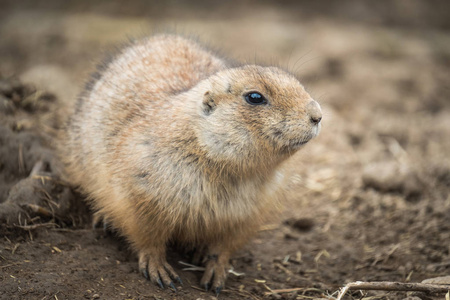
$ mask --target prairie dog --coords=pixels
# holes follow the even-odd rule
[[[322,116],[320,106],[314,101],[295,77],[279,68],[250,65],[233,66],[192,40],[174,35],[156,35],[131,43],[109,62],[101,67],[78,100],[64,129],[65,141],[61,152],[69,179],[87,195],[94,209],[127,239],[138,254],[140,272],[157,285],[174,287],[172,280],[181,280],[166,260],[166,244],[172,242],[201,249],[205,255],[205,270],[200,284],[218,294],[225,284],[230,255],[254,234],[267,216],[277,209],[276,196],[282,174],[277,170],[278,166],[319,133]]]

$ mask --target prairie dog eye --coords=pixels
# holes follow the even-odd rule
[[[247,102],[248,103],[252,105],[258,105],[267,104],[267,100],[263,95],[258,92],[252,91],[254,92],[247,92],[249,93],[245,94],[245,98]]]

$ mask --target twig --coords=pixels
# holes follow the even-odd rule
[[[191,285],[191,289],[192,288],[199,291],[205,292],[205,289],[204,288],[200,288],[196,286]]]
[[[26,230],[33,230],[42,227],[50,228],[53,227],[57,227],[59,226],[55,223],[40,223],[42,224],[28,225],[14,225],[14,227],[20,228]]]
[[[284,293],[288,293],[298,291],[302,291],[306,288],[292,288],[288,289],[279,289],[271,290],[271,292],[265,292],[265,295],[270,295],[276,293],[274,294]]]
[[[186,271],[204,271],[205,269],[206,268],[202,267],[191,264],[181,261],[178,262],[178,263],[188,267],[181,270]],[[243,276],[246,274],[244,273],[240,273],[236,271],[234,271],[234,269],[231,265],[231,268],[227,271],[230,273],[238,277]]]
[[[90,232],[93,230],[89,229],[80,229],[64,228],[53,228],[50,230],[60,232]]]
[[[9,267],[19,265],[24,263],[22,262],[16,262],[18,263],[13,263],[1,266],[0,265],[0,269],[6,268]]]
[[[154,295],[147,294],[143,294],[136,290],[136,292],[137,294],[146,298],[149,298]]]
[[[45,217],[51,217],[55,215],[50,211],[45,208],[35,204],[23,204],[25,205],[20,205],[22,209],[23,208],[28,209],[34,213]]]
[[[19,168],[19,172],[21,173],[25,173],[25,169],[23,153],[23,145],[21,142],[19,145],[18,152],[18,156],[19,162],[18,160]]]
[[[13,254],[15,254],[16,251],[20,245],[20,243],[16,243],[18,244],[15,244],[11,252]]]
[[[192,264],[186,263],[182,261],[177,262],[183,265],[188,267],[186,268],[181,269],[184,271],[203,271],[206,269],[203,267],[197,266]]]
[[[299,288],[281,289],[274,289],[270,290],[273,292],[266,292],[265,295],[277,294],[288,293],[299,291],[302,291],[303,295],[304,294],[307,292],[315,292],[323,294],[323,291],[319,289],[315,288],[309,288],[303,287],[305,288]]]
[[[32,177],[39,173],[43,168],[44,162],[42,160],[38,160],[40,161],[36,162],[31,171],[29,176]]]
[[[289,276],[293,274],[293,272],[288,269],[281,264],[279,263],[275,263],[274,266],[283,271]]]
[[[261,298],[250,292],[243,289],[243,285],[241,290],[241,288],[238,289],[229,287],[229,291],[233,293],[233,292],[239,295],[239,296],[246,297],[250,297],[255,300],[262,300]]]
[[[450,266],[450,260],[446,261],[443,261],[445,262],[431,264],[431,266],[436,267],[434,268],[445,267]]]
[[[364,282],[359,281],[355,282],[349,283],[344,287],[342,288],[338,295],[337,300],[340,300],[345,294],[348,290],[374,290],[397,291],[419,291],[433,293],[447,293],[450,289],[450,285],[444,284],[445,285],[436,284],[414,283],[387,282]]]

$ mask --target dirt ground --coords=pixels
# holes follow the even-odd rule
[[[72,103],[94,65],[111,47],[130,36],[138,36],[167,29],[186,34],[194,34],[220,52],[241,61],[275,64],[294,72],[314,97],[321,103],[324,112],[322,133],[287,164],[290,176],[286,188],[286,209],[277,221],[264,227],[248,245],[233,256],[232,265],[239,276],[231,274],[219,299],[335,299],[341,286],[354,281],[395,281],[412,283],[450,275],[450,5],[445,1],[313,1],[241,2],[173,1],[157,5],[142,1],[1,1],[0,31],[0,299],[215,299],[214,295],[199,288],[200,273],[183,269],[190,258],[179,249],[169,249],[169,261],[181,276],[184,283],[177,293],[160,289],[144,279],[137,271],[137,259],[123,240],[100,229],[91,230],[91,213],[69,183],[60,179],[61,166],[53,151],[57,141],[54,133],[61,119],[59,112]],[[437,294],[413,292],[351,291],[343,299],[445,299],[445,293]]]

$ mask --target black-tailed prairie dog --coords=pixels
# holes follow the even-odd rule
[[[65,161],[68,178],[86,194],[97,213],[128,240],[139,257],[139,268],[143,275],[161,286],[174,287],[173,280],[181,280],[166,260],[166,245],[171,242],[203,250],[205,269],[201,282],[202,286],[217,293],[222,289],[228,272],[230,255],[253,235],[267,216],[277,209],[276,197],[283,175],[277,167],[320,132],[321,109],[294,76],[278,68],[253,65],[231,65],[194,41],[175,35],[157,35],[133,42],[101,66],[76,103],[64,129],[65,140],[61,155]]]

